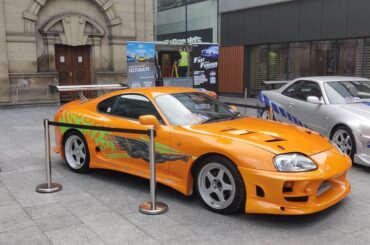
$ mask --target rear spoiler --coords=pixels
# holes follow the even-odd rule
[[[129,87],[128,85],[120,83],[121,84],[116,84],[96,85],[75,85],[65,86],[49,85],[49,91],[53,94],[55,94],[59,92],[70,92],[77,91],[81,100],[81,102],[86,102],[88,99],[84,96],[83,91],[89,91],[110,90],[117,90],[128,89]]]

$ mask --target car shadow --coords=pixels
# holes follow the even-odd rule
[[[304,227],[308,227],[322,222],[331,217],[341,210],[347,201],[345,200],[327,209],[314,214],[302,215],[281,215],[259,214],[245,214],[242,209],[240,212],[226,216],[229,221],[234,222],[250,222],[256,225],[273,226],[279,225],[285,228],[298,229]],[[75,174],[77,175],[81,175],[81,178],[87,177],[119,186],[123,186],[129,189],[134,193],[143,193],[147,192],[149,197],[149,187],[150,185],[149,180],[128,174],[110,170],[99,169],[95,169],[86,174]],[[169,201],[172,204],[180,204],[180,206],[188,206],[192,208],[196,207],[200,209],[203,208],[196,195],[186,196],[179,192],[163,184],[157,183],[157,195],[158,199]],[[204,207],[204,214],[207,215],[207,211]],[[64,165],[66,167],[58,166],[60,167],[68,169],[68,167]]]
[[[362,171],[368,173],[370,173],[370,167],[354,163],[353,162],[352,168],[354,168]]]

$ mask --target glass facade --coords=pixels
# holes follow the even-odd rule
[[[207,42],[216,43],[218,39],[217,36],[218,35],[217,28],[218,21],[217,16],[218,1],[212,0],[156,0],[155,3],[156,10],[155,15],[155,41],[163,41],[172,44],[178,44],[182,45],[185,44],[187,38],[188,43],[196,43]]]
[[[316,41],[314,42],[302,42],[282,44],[264,45],[251,47],[250,64],[250,82],[248,87],[248,91],[249,96],[254,97],[263,89],[267,89],[263,82],[267,80],[291,80],[298,77],[307,76],[342,75],[349,76],[361,76],[370,78],[370,39],[352,39],[350,40]]]

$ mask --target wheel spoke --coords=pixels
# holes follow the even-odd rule
[[[207,172],[206,176],[211,183],[214,181],[215,177],[216,176],[213,176],[211,172]]]
[[[80,165],[81,163],[81,157],[78,155],[76,155],[77,160],[76,158],[77,165]]]
[[[231,191],[232,189],[232,185],[224,183],[222,183],[222,189],[225,191]]]
[[[217,179],[222,180],[225,172],[224,170],[220,169],[217,175]]]
[[[215,192],[211,185],[206,189],[206,191],[209,195]]]
[[[225,202],[226,201],[224,197],[222,192],[215,192],[215,193],[217,196],[220,202]]]
[[[345,140],[345,143],[350,145],[351,143],[351,139],[349,135],[348,135]]]
[[[82,159],[83,157],[83,160],[85,160],[86,154],[84,152],[80,151],[80,154],[79,154]]]

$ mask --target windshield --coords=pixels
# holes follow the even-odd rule
[[[338,81],[336,82],[330,82],[324,83],[324,87],[330,103],[333,104],[342,104],[362,102],[366,100],[370,100],[370,81]]]
[[[233,118],[235,114],[228,107],[221,103],[217,100],[205,94],[201,93],[178,93],[176,94],[167,94],[158,96],[155,100],[157,104],[161,110],[165,115],[172,125],[189,125],[198,124],[202,123],[229,119]]]

